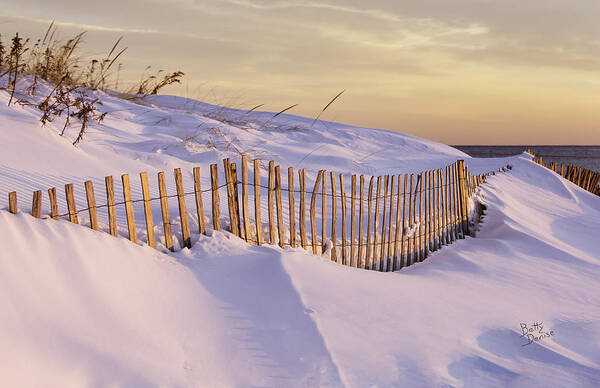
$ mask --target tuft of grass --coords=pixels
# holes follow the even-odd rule
[[[78,130],[73,145],[80,143],[90,123],[100,123],[107,113],[99,113],[98,108],[102,103],[98,97],[93,96],[92,90],[106,90],[109,84],[118,87],[122,63],[118,62],[127,49],[120,46],[124,36],[119,37],[111,47],[106,56],[99,58],[85,58],[79,54],[79,50],[84,41],[86,31],[79,33],[65,41],[55,40],[56,28],[53,20],[45,32],[44,37],[33,42],[28,39],[23,39],[17,32],[12,39],[9,49],[4,45],[0,34],[0,77],[7,76],[7,84],[3,89],[10,93],[9,106],[14,103],[37,107],[41,115],[40,120],[43,126],[59,117],[64,117],[64,125],[60,133],[62,137],[71,125],[77,122]],[[155,75],[143,77],[132,89],[143,96],[159,93],[162,88],[175,83],[180,83],[184,73],[178,70],[160,77],[162,70]],[[53,90],[39,103],[33,102],[36,95],[40,81],[46,82]],[[25,83],[26,87],[18,92],[19,84]],[[116,69],[116,76],[112,69]]]

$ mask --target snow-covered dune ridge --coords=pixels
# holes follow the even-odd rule
[[[6,207],[6,191],[18,190],[22,213],[14,215],[0,209],[0,343],[0,373],[2,385],[25,387],[54,386],[91,386],[341,387],[506,387],[600,386],[600,256],[595,239],[600,231],[600,199],[523,156],[497,159],[471,159],[452,148],[392,132],[355,128],[332,123],[306,130],[268,130],[220,123],[178,105],[179,98],[157,96],[142,105],[105,95],[103,108],[111,111],[103,125],[92,127],[78,148],[56,134],[57,127],[40,128],[34,107],[6,107],[6,93],[0,92],[0,194],[0,208]],[[251,144],[283,166],[305,167],[312,176],[326,165],[338,172],[382,175],[417,172],[444,166],[462,157],[475,175],[510,164],[511,172],[490,176],[475,197],[488,208],[476,236],[442,248],[423,262],[397,272],[381,273],[340,266],[299,249],[250,246],[228,233],[215,232],[209,237],[194,233],[195,245],[170,255],[64,221],[39,220],[27,215],[31,191],[74,182],[78,206],[85,207],[83,180],[91,179],[100,188],[105,175],[165,171],[180,167],[190,188],[192,167],[202,166],[203,186],[209,188],[207,165],[238,154],[230,144]],[[138,230],[143,230],[143,207],[135,207]],[[524,325],[539,334],[530,342],[522,335]],[[179,139],[198,130],[199,144]],[[194,126],[205,122],[222,134]],[[288,123],[312,120],[284,116]],[[136,185],[133,196],[142,197]]]

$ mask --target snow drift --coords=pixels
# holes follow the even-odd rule
[[[512,164],[511,172],[490,177],[476,195],[488,207],[476,238],[462,240],[431,255],[426,261],[394,273],[378,273],[340,266],[299,250],[249,246],[226,232],[208,236],[193,235],[195,246],[170,255],[64,221],[38,220],[24,213],[14,216],[0,209],[0,342],[0,375],[5,386],[407,386],[598,386],[600,382],[600,257],[595,239],[600,231],[600,199],[530,161],[526,155],[507,159],[466,159],[474,174]],[[49,128],[40,128],[32,108],[6,107],[5,94],[0,94],[0,141],[4,148],[0,161],[0,185],[5,193],[16,188],[25,213],[31,191],[75,182],[78,202],[84,203],[82,181],[127,172],[168,170],[179,166],[190,174],[192,165],[206,166],[243,149],[314,173],[325,165],[338,172],[375,174],[416,172],[442,166],[466,155],[449,147],[393,132],[356,128],[333,123],[310,127],[310,119],[286,116],[273,124],[270,113],[256,112],[235,122],[226,123],[203,116],[216,108],[176,97],[154,97],[139,104],[104,95],[105,109],[111,112],[103,126],[92,127],[78,149]],[[536,322],[553,334],[530,343],[522,334],[522,324],[533,326]],[[0,196],[0,207],[6,206],[6,195]]]

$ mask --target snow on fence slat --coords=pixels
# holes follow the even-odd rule
[[[137,244],[137,233],[144,234],[143,228],[136,232],[133,204],[143,202],[146,231],[144,240],[150,247],[165,251],[175,251],[172,221],[169,211],[169,198],[177,199],[179,210],[178,222],[181,230],[179,246],[192,247],[192,238],[185,197],[194,194],[196,210],[191,216],[192,222],[197,213],[198,234],[210,234],[223,228],[250,244],[262,245],[264,229],[269,234],[269,244],[295,248],[298,240],[303,249],[325,256],[343,265],[379,271],[392,271],[424,260],[428,254],[469,234],[470,199],[489,174],[471,175],[461,159],[443,169],[423,172],[417,175],[411,174],[370,177],[368,191],[365,199],[365,175],[360,175],[359,192],[357,196],[357,176],[352,174],[349,188],[343,174],[339,174],[339,190],[336,173],[330,170],[330,193],[327,192],[327,170],[320,170],[315,178],[310,205],[310,241],[308,241],[306,219],[306,174],[304,169],[298,170],[299,190],[294,188],[294,168],[288,168],[287,188],[281,178],[281,167],[272,161],[268,163],[268,185],[261,184],[260,160],[254,160],[254,180],[249,180],[246,156],[241,159],[242,181],[238,180],[236,164],[227,159],[223,160],[225,183],[219,186],[217,164],[210,165],[211,187],[203,191],[200,182],[200,167],[193,168],[193,190],[186,192],[180,168],[173,169],[176,194],[168,195],[164,172],[157,173],[159,197],[151,197],[147,172],[140,173],[142,199],[132,199],[129,175],[121,175],[123,201],[115,202],[113,176],[105,176],[106,204],[97,205],[92,181],[84,182],[88,208],[77,210],[75,201],[73,184],[64,185],[68,213],[59,214],[55,188],[48,189],[50,218],[56,220],[67,217],[72,223],[79,223],[78,213],[89,212],[91,228],[118,236],[117,213],[125,211],[127,230],[126,238]],[[560,171],[570,174],[584,187],[591,187],[600,180],[597,173],[584,171],[577,174],[572,166],[561,166]],[[212,230],[207,230],[202,196],[204,192],[212,194]],[[219,190],[226,189],[229,220],[221,220]],[[42,217],[42,191],[36,191],[33,195],[32,215]],[[267,189],[268,224],[264,225],[261,215],[261,189]],[[162,229],[153,222],[152,207],[158,201],[162,217]],[[9,212],[18,213],[16,192],[9,192]],[[100,223],[97,210],[105,208],[108,212],[105,216],[107,224]],[[249,197],[253,190],[254,220],[250,214]],[[296,193],[300,196],[298,210],[295,205]],[[317,225],[318,209],[321,219],[319,231]],[[549,168],[559,171],[558,165],[553,164]],[[241,205],[238,190],[241,184]],[[327,218],[328,205],[332,211]],[[341,210],[341,224],[337,218]],[[356,219],[358,202],[358,229]],[[317,201],[321,189],[321,201]]]

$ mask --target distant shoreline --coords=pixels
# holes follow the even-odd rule
[[[471,145],[453,145],[451,146],[466,153],[472,157],[481,158],[507,157],[517,155],[529,148],[535,153],[548,161],[554,161],[560,163],[571,164],[588,168],[596,171],[600,171],[600,146],[568,145]]]

